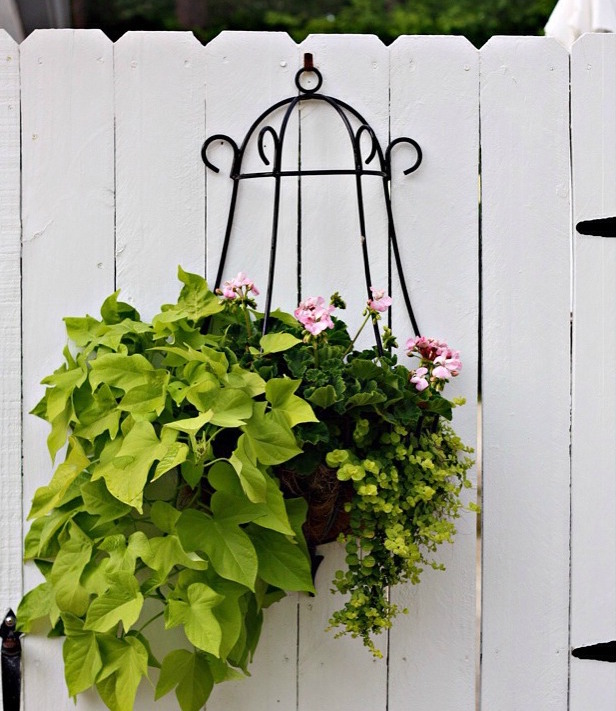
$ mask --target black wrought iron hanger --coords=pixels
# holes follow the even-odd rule
[[[231,147],[233,154],[230,176],[233,186],[225,234],[214,289],[219,288],[222,280],[236,209],[240,182],[247,179],[274,178],[275,185],[270,252],[265,308],[262,329],[266,332],[271,311],[271,302],[275,269],[282,179],[290,177],[329,175],[354,175],[362,254],[367,295],[371,298],[370,287],[372,283],[370,271],[362,179],[368,176],[380,178],[382,182],[384,202],[388,224],[388,234],[399,278],[404,301],[415,335],[419,335],[419,329],[411,304],[409,293],[403,271],[390,200],[391,164],[392,149],[403,142],[413,147],[416,161],[403,172],[408,175],[418,169],[422,161],[422,152],[418,142],[405,136],[391,140],[384,153],[371,126],[361,114],[345,102],[319,92],[323,82],[323,74],[314,66],[312,53],[304,54],[304,66],[295,74],[295,84],[299,93],[276,103],[259,115],[250,127],[240,146],[229,136],[221,133],[213,135],[204,142],[201,153],[205,165],[216,173],[220,169],[210,161],[206,152],[214,142],[226,143]],[[291,170],[282,168],[283,147],[290,118],[294,110],[301,104],[308,101],[325,103],[333,109],[346,129],[353,155],[353,167],[311,170],[300,167]],[[248,172],[243,171],[243,160],[257,129],[256,141],[258,154],[264,166],[264,170]],[[265,153],[265,137],[271,138],[274,147],[272,161]],[[302,83],[305,74],[312,74],[316,81],[310,89]],[[270,120],[277,112],[282,113],[279,129],[275,129]],[[382,354],[382,344],[376,322],[374,328],[377,347]],[[368,139],[369,154],[364,158],[362,146],[366,144],[365,135]],[[377,165],[369,167],[376,157]],[[359,127],[353,127],[358,121]]]

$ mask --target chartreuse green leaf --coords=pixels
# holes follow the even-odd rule
[[[66,637],[63,646],[63,653],[65,677],[70,696],[74,697],[94,685],[103,665],[95,633],[84,629],[84,621],[68,612],[62,615]]]
[[[70,399],[61,413],[52,420],[50,420],[51,428],[50,432],[47,438],[47,446],[52,462],[54,462],[57,453],[63,447],[67,440],[70,424],[73,414],[73,408]]]
[[[235,646],[230,652],[228,656],[228,661],[234,665],[240,668],[247,673],[248,664],[251,660],[260,636],[263,620],[263,613],[258,604],[255,595],[247,595],[239,599],[239,603],[242,613],[242,628]]]
[[[237,524],[223,520],[217,521],[206,514],[193,509],[185,509],[177,522],[178,535],[184,549],[189,552],[200,550],[206,554],[216,572],[223,578],[235,581],[254,591],[258,564],[256,552],[250,538]]]
[[[287,333],[274,333],[264,335],[260,340],[260,345],[263,352],[265,354],[275,353],[285,351],[302,342],[301,339],[297,338],[291,334]]]
[[[236,478],[224,481],[224,489],[215,492],[211,498],[211,509],[216,520],[224,520],[237,523],[245,523],[253,521],[260,526],[281,532],[286,535],[295,535],[287,516],[284,498],[276,481],[266,474],[266,497],[264,503],[253,503],[247,498]]]
[[[287,537],[277,532],[255,526],[253,523],[249,527],[250,538],[257,553],[259,563],[258,576],[270,584],[287,591],[296,591],[315,592],[312,579],[310,559],[302,548]]]
[[[299,380],[292,380],[288,378],[277,378],[269,380],[266,386],[266,397],[271,405],[272,411],[283,416],[288,426],[293,427],[299,423],[308,422],[318,422],[318,418],[315,415],[309,403],[294,394],[302,382]]]
[[[173,567],[177,565],[196,570],[205,570],[208,563],[193,553],[189,554],[183,549],[179,539],[175,534],[162,537],[156,537],[148,539],[148,549],[143,551],[141,557],[144,563],[150,568],[156,571],[161,579],[165,579]]]
[[[165,406],[167,390],[171,374],[163,370],[155,370],[148,378],[147,382],[141,385],[136,386],[127,391],[118,406],[120,410],[129,412],[134,416],[145,415],[149,413],[154,413],[159,416]]]
[[[53,587],[50,582],[45,582],[40,584],[28,592],[19,603],[17,614],[18,625],[21,632],[27,633],[30,632],[34,621],[49,616],[53,625],[57,620],[59,611],[55,602],[55,595]]]
[[[46,514],[54,508],[59,505],[70,486],[80,473],[88,466],[90,462],[79,442],[75,437],[70,437],[68,451],[65,461],[58,466],[48,486],[38,488],[34,495],[31,509],[28,518],[38,518]]]
[[[103,384],[93,393],[87,388],[83,388],[75,393],[74,402],[79,415],[79,422],[75,424],[73,431],[75,435],[92,443],[96,437],[108,431],[110,439],[116,438],[119,427],[121,413],[117,406],[116,400],[107,384]]]
[[[212,584],[214,590],[224,597],[212,611],[220,624],[222,633],[219,657],[225,661],[238,642],[243,628],[243,607],[240,601],[245,595],[250,595],[245,587],[229,581],[218,578]]]
[[[223,306],[218,298],[209,289],[205,280],[198,275],[185,272],[180,267],[178,271],[178,277],[185,285],[181,291],[177,304],[162,306],[162,313],[155,316],[152,323],[156,332],[163,334],[170,332],[169,324],[185,319],[195,322],[205,317],[213,315],[222,311]]]
[[[277,421],[270,413],[265,413],[266,403],[255,403],[253,416],[243,428],[248,442],[258,461],[265,465],[274,465],[282,463],[301,453],[301,449],[297,445],[296,440],[290,428]]]
[[[89,376],[89,380],[94,390],[102,383],[119,388],[126,392],[139,386],[147,385],[155,375],[155,368],[142,354],[126,355],[119,353],[109,353],[100,355],[90,362],[91,370]]]
[[[244,495],[240,488],[239,496],[220,491],[215,492],[211,497],[210,506],[215,519],[220,522],[224,521],[228,523],[239,524],[254,521],[267,514],[267,508],[266,504],[254,504]]]
[[[226,377],[226,381],[229,386],[236,389],[240,389],[247,393],[250,397],[255,398],[265,392],[265,382],[259,374],[242,369],[239,365],[234,364]]]
[[[51,375],[44,378],[40,383],[51,386],[47,393],[46,404],[46,418],[51,422],[64,410],[67,403],[70,399],[75,389],[82,385],[86,377],[86,369],[81,357],[77,361],[73,361],[69,351],[65,348],[64,353],[65,357],[69,362],[68,367],[65,363]]]
[[[236,447],[229,460],[229,461],[239,480],[244,491],[249,499],[255,503],[265,502],[267,486],[264,472],[258,467],[255,454],[250,443],[250,439],[243,433],[239,438]],[[223,469],[222,465],[215,464],[210,471],[210,482],[212,475],[216,476],[216,472]],[[217,486],[212,482],[215,487]]]
[[[165,624],[168,629],[182,624],[189,641],[197,648],[219,657],[222,638],[221,626],[212,610],[225,599],[205,583],[194,583],[187,588],[187,600],[170,598],[165,609]]]
[[[229,388],[225,388],[218,391],[215,398],[210,406],[213,412],[211,420],[212,424],[222,427],[228,428],[239,427],[245,424],[251,417],[253,413],[253,400],[245,391]]]
[[[140,614],[144,600],[139,588],[139,583],[131,573],[125,572],[118,572],[107,576],[111,586],[104,594],[94,599],[88,610],[85,622],[84,629],[101,632],[110,632],[121,622],[125,631],[129,630],[132,625],[136,622]]]
[[[182,711],[200,711],[209,697],[214,683],[213,677],[205,655],[199,651],[191,652],[187,650],[179,649],[169,653],[163,661],[158,683],[156,687],[155,698],[157,700],[175,688],[176,697]]]
[[[106,298],[101,307],[100,312],[102,319],[108,324],[116,324],[126,319],[137,324],[140,320],[140,316],[134,307],[124,302],[118,301],[119,289]]]
[[[165,533],[172,534],[176,532],[176,524],[181,512],[176,508],[168,503],[163,501],[155,501],[150,510],[150,517],[159,530]]]
[[[119,500],[135,508],[142,514],[143,492],[151,466],[157,460],[163,460],[167,457],[178,464],[182,460],[180,456],[188,450],[178,448],[178,443],[174,442],[165,443],[159,440],[153,427],[148,421],[137,421],[122,442],[116,454],[108,461],[103,462],[94,468],[92,474],[92,480],[103,478],[110,493]]]
[[[143,676],[147,676],[148,651],[138,638],[134,636],[127,636],[119,638],[109,634],[96,634],[103,665],[98,677],[96,685],[101,698],[111,711],[132,711],[138,686]]]
[[[189,452],[189,448],[185,443],[177,442],[164,442],[166,450],[156,467],[151,481],[155,481],[168,472],[185,462]]]
[[[53,564],[49,579],[55,589],[55,599],[59,609],[63,612],[69,612],[79,616],[85,614],[89,601],[89,595],[80,582],[81,575],[92,554],[92,545],[91,541],[74,522],[70,521],[67,528],[68,532],[68,540],[63,542]]]
[[[165,424],[164,427],[165,428],[182,432],[194,437],[205,425],[211,421],[213,413],[212,409],[207,411],[198,415],[199,416],[173,421]]]
[[[119,518],[127,514],[132,509],[129,505],[123,503],[111,495],[107,489],[104,480],[98,479],[99,480],[87,482],[81,486],[81,493],[85,510],[91,515],[97,517],[99,526]]]

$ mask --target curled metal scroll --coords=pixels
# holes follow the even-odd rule
[[[234,171],[239,155],[239,148],[233,139],[224,134],[215,134],[206,140],[203,145],[201,151],[202,159],[206,166],[216,173],[220,173],[220,169],[208,159],[207,151],[213,142],[228,143],[231,147],[233,151],[233,156],[232,169],[229,175],[233,176]]]
[[[413,311],[403,271],[390,200],[391,154],[393,148],[402,143],[412,146],[417,154],[413,164],[402,172],[407,176],[418,169],[423,159],[422,150],[413,138],[400,137],[391,141],[384,153],[373,129],[360,113],[348,104],[336,98],[319,93],[324,75],[314,66],[312,54],[305,54],[303,67],[296,72],[294,79],[298,94],[278,102],[259,115],[249,128],[240,146],[232,138],[224,134],[216,134],[207,139],[203,145],[201,155],[206,166],[217,173],[220,169],[208,159],[207,152],[213,142],[220,141],[229,144],[234,152],[230,177],[234,181],[225,234],[214,289],[219,288],[223,276],[226,257],[233,226],[240,182],[246,179],[271,178],[275,180],[269,267],[263,325],[263,334],[267,331],[270,316],[277,247],[281,186],[281,179],[291,177],[299,177],[299,191],[302,176],[343,175],[354,176],[361,245],[367,296],[371,298],[370,288],[372,284],[370,269],[363,189],[363,180],[368,177],[380,178],[383,186],[383,196],[388,223],[388,234],[405,304],[415,335],[419,335],[419,329]],[[282,155],[285,138],[291,115],[303,102],[319,102],[330,106],[345,128],[353,158],[353,167],[306,169],[299,164],[297,168],[282,168]],[[265,170],[243,171],[242,165],[247,150],[254,139]],[[265,139],[269,136],[274,141],[273,161],[265,151]],[[370,137],[368,157],[363,158],[362,147],[364,133]],[[375,339],[379,353],[383,353],[378,326],[374,323]],[[272,124],[272,118],[282,112],[282,117],[278,131]],[[314,86],[306,86],[303,82],[309,74],[315,79]]]

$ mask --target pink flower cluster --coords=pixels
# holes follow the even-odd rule
[[[424,391],[428,386],[430,380],[445,381],[458,375],[462,367],[459,351],[451,349],[444,341],[422,336],[409,339],[406,344],[407,355],[421,357],[422,365],[414,371],[410,380],[416,387],[418,391]]]
[[[250,293],[256,296],[259,295],[259,291],[252,281],[246,277],[245,272],[239,272],[235,278],[224,282],[222,288],[217,290],[217,293],[221,294],[224,299],[233,300],[239,297],[246,297]]]
[[[310,297],[301,302],[298,307],[294,312],[294,316],[304,327],[309,333],[315,336],[327,329],[333,328],[334,324],[331,318],[331,314],[336,308],[331,305],[327,305],[324,298],[320,296],[318,297]]]
[[[372,294],[372,298],[367,302],[369,310],[373,312],[385,312],[392,302],[392,298],[386,294],[385,290],[378,290],[371,286],[370,290]]]

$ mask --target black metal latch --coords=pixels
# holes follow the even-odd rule
[[[0,627],[0,636],[2,640],[1,653],[2,690],[3,698],[3,711],[19,711],[20,707],[21,679],[21,645],[20,641],[21,633],[16,630],[16,617],[13,611],[9,609]]]

